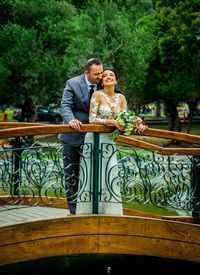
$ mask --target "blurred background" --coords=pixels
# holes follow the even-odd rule
[[[125,95],[128,101],[129,108],[144,118],[149,125],[160,125],[168,130],[199,134],[200,100],[200,17],[200,2],[196,0],[175,1],[157,0],[100,0],[63,1],[49,0],[1,0],[0,6],[0,121],[20,121],[21,104],[30,96],[35,106],[36,120],[47,123],[61,123],[59,105],[66,80],[71,77],[82,73],[84,64],[87,59],[94,56],[100,58],[104,65],[111,65],[115,67],[119,75],[119,87]]]

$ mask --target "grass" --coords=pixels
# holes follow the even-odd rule
[[[133,210],[139,211],[156,215],[161,216],[191,216],[191,215],[190,211],[186,211],[182,210],[173,209],[157,207],[152,205],[136,204],[130,204],[132,203],[126,204],[125,202],[124,207],[125,208],[127,208]]]

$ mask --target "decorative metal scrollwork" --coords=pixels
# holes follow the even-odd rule
[[[163,156],[158,153],[125,145],[116,146],[106,143],[101,145],[99,153],[99,165],[98,170],[100,182],[99,191],[99,195],[100,201],[110,202],[119,202],[123,201],[124,204],[142,204],[165,208],[171,208],[183,210],[200,212],[200,197],[198,184],[199,182],[200,160],[199,156],[183,156],[173,155]],[[29,205],[34,205],[42,202],[46,204],[52,203],[51,198],[55,198],[59,200],[66,198],[67,187],[66,184],[66,176],[64,172],[62,153],[60,144],[45,144],[40,146],[36,146],[15,148],[1,148],[0,153],[0,190],[1,194],[0,199],[4,196],[10,196],[10,204],[23,204],[23,200],[29,200]],[[91,201],[92,192],[93,162],[92,156],[93,152],[91,144],[87,143],[82,147],[81,154],[81,164],[79,168],[79,174],[74,176],[79,177],[79,198],[82,202],[87,201]]]

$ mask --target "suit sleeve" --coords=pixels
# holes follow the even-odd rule
[[[67,81],[64,90],[63,95],[61,101],[60,107],[61,109],[61,113],[64,123],[68,124],[70,120],[75,119],[74,115],[72,109],[73,111],[74,103],[74,91],[72,87],[71,86],[69,81]]]

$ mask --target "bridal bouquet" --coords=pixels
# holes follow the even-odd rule
[[[121,131],[118,129],[114,130],[111,135],[111,139],[112,141],[116,141],[117,137],[121,134],[127,135],[127,136],[131,134],[133,130],[133,121],[135,114],[133,111],[124,112],[126,111],[122,112],[121,112],[116,119],[119,123],[120,125],[124,127],[123,131]]]

